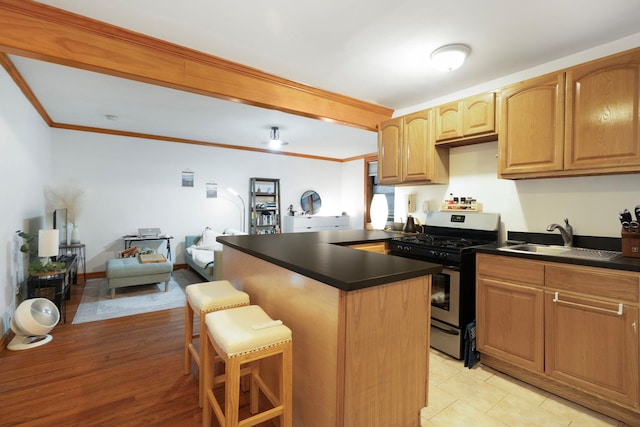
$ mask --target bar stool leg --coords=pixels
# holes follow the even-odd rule
[[[201,365],[204,363],[211,363],[211,377],[215,374],[215,354],[211,362],[205,356],[205,350],[207,346],[207,334],[205,322],[205,317],[207,313],[201,311],[199,318],[200,323],[199,325],[200,331],[199,335],[200,337],[199,360],[198,366],[200,366],[199,375],[199,403],[200,407],[203,407],[203,401],[205,398],[204,394],[206,389],[204,383],[204,379],[205,371]]]
[[[293,363],[292,356],[292,345],[288,344],[282,354],[282,360],[280,380],[280,389],[281,403],[284,407],[284,413],[282,419],[282,427],[293,427],[292,420],[292,367]]]
[[[224,417],[225,423],[225,427],[232,427],[237,426],[237,421],[239,417],[239,406],[240,384],[240,364],[238,358],[229,358],[225,366],[226,373],[225,394],[225,412]]]
[[[202,423],[203,427],[211,426],[212,416],[212,406],[209,404],[210,400],[209,393],[213,393],[212,389],[213,385],[213,366],[211,350],[208,340],[207,334],[204,330],[202,334],[202,339],[200,344],[204,347],[203,354],[204,359],[201,360],[200,367],[204,372],[204,377],[203,379],[205,396],[202,395],[202,389],[200,389],[200,399],[204,400],[201,405],[202,409]]]
[[[259,390],[258,383],[256,380],[260,374],[260,362],[251,362],[250,387],[249,385],[250,403],[250,410],[252,414],[257,414],[259,407]]]
[[[187,375],[191,372],[191,356],[189,347],[192,345],[193,335],[194,312],[190,305],[188,300],[185,305],[185,327],[184,350],[184,374]]]

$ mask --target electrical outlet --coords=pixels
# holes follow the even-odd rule
[[[416,209],[416,195],[414,194],[409,194],[407,197],[407,212],[410,213],[414,213]]]

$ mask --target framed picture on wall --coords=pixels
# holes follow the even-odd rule
[[[182,171],[182,187],[194,187],[194,172],[187,170],[186,171]]]
[[[206,197],[209,198],[217,198],[218,187],[217,183],[213,182],[207,182],[206,185]]]

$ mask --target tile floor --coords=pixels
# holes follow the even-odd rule
[[[620,422],[519,381],[478,363],[471,369],[465,368],[463,363],[432,349],[430,360],[430,379],[429,406],[421,410],[421,427],[444,426],[448,427],[461,426],[491,427],[500,426],[539,426],[550,427],[554,426],[575,427],[624,426]]]

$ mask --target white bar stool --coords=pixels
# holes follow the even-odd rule
[[[194,340],[202,337],[205,316],[209,313],[230,308],[249,305],[250,301],[247,293],[235,289],[229,281],[225,280],[207,282],[188,285],[185,289],[186,293],[185,318],[184,361],[184,373],[188,375],[191,371],[191,357],[199,367],[199,403],[202,407],[203,389],[203,370],[201,363],[204,350],[203,340],[200,338],[199,352],[194,345]],[[194,335],[194,317],[197,313],[199,317],[199,333]]]
[[[204,380],[203,426],[210,427],[212,410],[221,427],[252,426],[279,417],[281,427],[292,427],[292,331],[280,321],[271,319],[257,304],[207,314],[205,319],[206,329],[202,343],[205,349],[203,358]],[[250,388],[249,392],[251,416],[239,421],[240,380],[242,376],[250,374]],[[278,369],[277,382],[273,387],[277,389],[277,394],[266,384],[260,374],[260,361],[273,356],[277,361],[270,365]],[[224,412],[214,393],[214,386],[224,383]],[[225,364],[225,373],[214,376],[214,362],[219,357]],[[259,396],[261,390],[272,406],[259,412]]]

